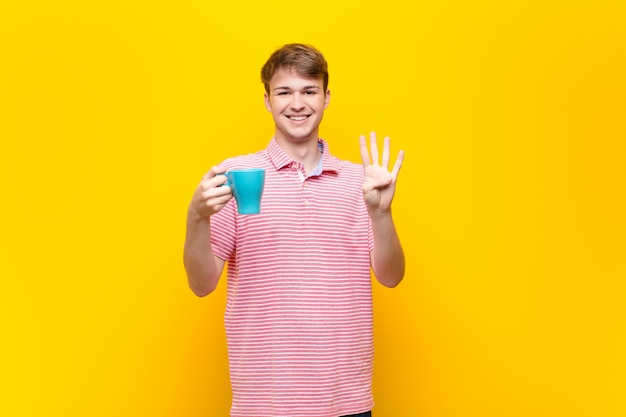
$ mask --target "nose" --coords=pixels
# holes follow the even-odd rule
[[[304,101],[302,96],[298,93],[294,93],[293,95],[292,93],[292,99],[290,104],[292,109],[292,110],[297,111],[303,110],[305,105],[304,106]]]

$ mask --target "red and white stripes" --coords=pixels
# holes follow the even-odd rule
[[[362,198],[363,166],[333,158],[323,140],[322,175],[301,180],[306,174],[301,165],[288,158],[273,139],[268,148],[255,154],[230,159],[221,164],[225,168],[265,168],[266,180],[260,215],[237,215],[234,198],[211,219],[214,254],[228,261],[227,305],[225,316],[233,397],[231,417],[286,417],[290,416],[333,417],[372,409],[371,381],[373,360],[371,287],[369,254],[373,246],[371,224]]]

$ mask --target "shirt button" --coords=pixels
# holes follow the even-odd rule
[[[309,201],[307,200],[305,200],[304,204],[307,205],[309,205]]]

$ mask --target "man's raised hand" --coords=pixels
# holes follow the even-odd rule
[[[395,186],[401,166],[402,166],[404,155],[403,151],[399,152],[391,172],[389,171],[390,149],[390,142],[389,137],[385,137],[383,147],[382,160],[379,165],[379,152],[375,132],[370,133],[370,149],[368,152],[367,141],[363,134],[360,138],[360,151],[364,169],[363,197],[369,212],[373,211],[386,212],[390,210],[392,201],[395,193]]]

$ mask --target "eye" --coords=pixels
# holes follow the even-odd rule
[[[307,95],[315,95],[316,93],[316,92],[311,90],[308,90],[304,93]]]
[[[290,94],[286,91],[281,91],[276,94],[280,96],[282,96]]]

